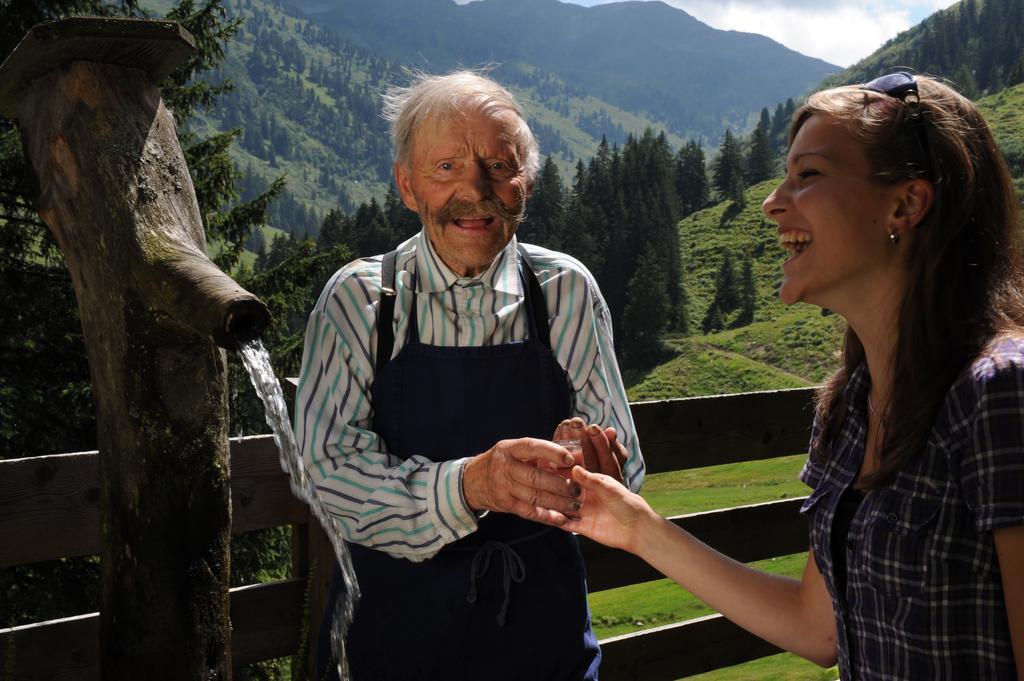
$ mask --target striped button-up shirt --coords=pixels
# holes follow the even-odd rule
[[[846,389],[847,415],[838,437],[826,446],[824,462],[811,457],[801,477],[814,491],[802,507],[811,520],[811,547],[836,609],[841,678],[862,681],[934,680],[1017,680],[1000,570],[991,530],[1024,523],[1024,340],[997,341],[961,373],[949,390],[923,449],[886,487],[866,492],[846,537],[833,536],[832,523],[841,494],[858,476],[864,453],[867,395],[871,384],[865,363],[855,370]],[[845,592],[837,592],[832,557],[834,548],[845,552],[848,577]]]
[[[373,406],[371,396],[377,347],[377,317],[381,288],[381,255],[349,263],[331,278],[310,315],[306,332],[303,361],[295,407],[295,435],[306,466],[327,508],[336,516],[347,540],[415,561],[426,559],[477,528],[477,517],[463,499],[461,480],[466,458],[436,463],[416,454],[403,458],[390,454],[383,439],[372,430]],[[528,338],[528,318],[514,237],[486,271],[477,277],[458,277],[438,257],[424,231],[398,246],[396,269],[395,341],[392,357],[400,352],[408,333],[413,281],[416,282],[417,317],[421,343],[437,346],[464,347],[498,345]],[[610,314],[592,275],[577,260],[562,254],[527,244],[548,308],[552,351],[566,372],[573,394],[573,413],[589,423],[615,427],[629,455],[623,474],[631,490],[638,490],[644,477],[644,466],[614,353]]]

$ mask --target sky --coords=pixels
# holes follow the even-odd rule
[[[763,34],[796,51],[844,67],[849,66],[872,53],[887,40],[918,23],[930,14],[954,4],[957,0],[661,0],[679,8],[714,28]],[[584,6],[604,4],[617,0],[561,0]],[[456,0],[460,5],[473,0]]]

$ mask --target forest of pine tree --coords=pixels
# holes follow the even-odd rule
[[[659,357],[657,339],[664,330],[687,331],[686,295],[681,283],[681,265],[676,225],[680,219],[702,205],[692,194],[707,195],[701,166],[699,187],[691,187],[685,179],[694,154],[702,154],[695,142],[674,153],[664,135],[648,130],[639,137],[629,135],[622,147],[602,141],[597,154],[586,164],[579,162],[569,188],[562,181],[555,165],[549,156],[541,173],[520,232],[521,240],[572,254],[592,270],[603,292],[615,325],[619,358],[626,366],[637,367],[651,363]],[[658,332],[641,338],[634,326],[640,322]],[[649,272],[647,288],[641,291],[639,281]],[[665,302],[653,305],[645,296]],[[627,316],[633,323],[622,324]]]
[[[826,84],[866,82],[873,78],[896,69],[909,67],[921,73],[936,74],[946,78],[965,95],[973,99],[1024,82],[1024,4],[1017,0],[962,0],[944,11],[936,12],[917,26],[895,37],[870,56],[849,69],[826,80]]]

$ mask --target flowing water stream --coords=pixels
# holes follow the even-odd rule
[[[313,482],[305,466],[295,441],[282,390],[271,366],[269,356],[259,339],[240,344],[239,350],[243,363],[260,398],[264,404],[267,422],[272,429],[275,441],[278,447],[282,469],[288,474],[293,495],[308,505],[330,539],[344,579],[345,593],[335,604],[331,642],[340,678],[344,681],[349,679],[347,660],[344,647],[345,636],[353,614],[355,604],[359,597],[359,589],[342,533],[334,517],[329,513],[316,493]],[[315,645],[316,632],[310,632],[311,645]]]

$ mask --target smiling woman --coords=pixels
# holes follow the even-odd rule
[[[1024,268],[1018,200],[986,123],[973,104],[936,80],[894,73],[869,84],[816,92],[794,115],[785,180],[764,202],[764,213],[778,225],[780,245],[790,251],[780,294],[785,302],[805,301],[839,312],[848,323],[841,367],[819,394],[809,458],[800,477],[813,491],[801,510],[810,520],[810,552],[800,580],[770,576],[732,561],[656,515],[642,499],[577,466],[572,475],[588,492],[580,517],[565,527],[637,554],[741,626],[779,646],[826,666],[838,660],[842,678],[893,680],[1024,679]]]

